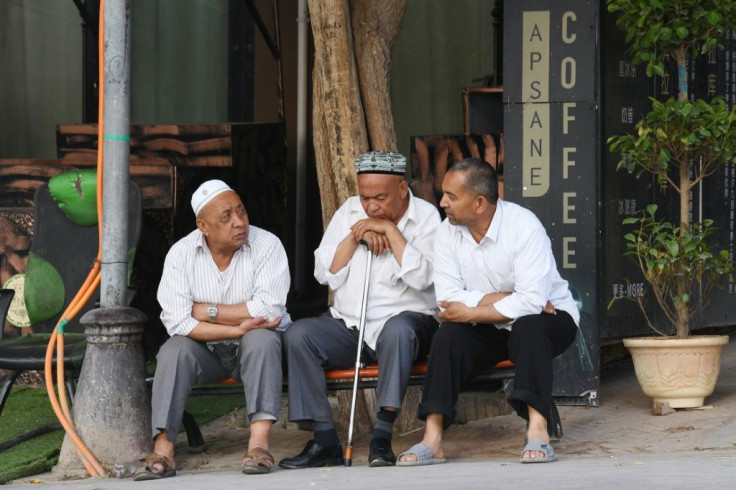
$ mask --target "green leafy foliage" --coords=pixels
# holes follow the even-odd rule
[[[622,154],[616,168],[639,176],[644,172],[652,174],[660,185],[668,185],[680,195],[679,219],[674,223],[655,219],[656,206],[650,204],[640,217],[624,219],[624,224],[639,225],[634,233],[626,233],[627,253],[635,258],[659,306],[674,325],[678,338],[689,336],[690,320],[702,309],[718,277],[731,271],[732,266],[727,252],[713,255],[705,240],[713,231],[712,220],[690,224],[689,197],[691,189],[703,179],[716,172],[721,164],[732,164],[736,153],[736,111],[729,111],[723,99],[689,101],[686,57],[694,58],[723,45],[722,41],[728,29],[736,26],[736,3],[732,0],[607,0],[608,10],[617,15],[617,24],[625,33],[633,63],[645,63],[647,76],[664,75],[666,61],[675,60],[678,70],[678,100],[670,99],[664,103],[652,98],[652,110],[636,125],[634,133],[609,137],[608,143],[611,150]],[[637,301],[646,317],[643,300],[638,297]]]
[[[636,261],[667,317],[674,323],[677,316],[676,311],[683,303],[688,306],[689,321],[696,316],[707,303],[707,298],[720,277],[725,274],[732,274],[734,265],[726,249],[714,254],[707,240],[716,229],[712,220],[705,220],[701,223],[695,223],[687,229],[656,217],[657,205],[651,204],[636,216],[625,218],[623,225],[634,226],[634,230],[625,234],[626,254]],[[684,279],[686,287],[681,290],[676,283]]]
[[[692,56],[710,51],[714,46],[723,47],[721,40],[729,28],[736,26],[736,2],[728,0],[607,0],[608,12],[618,13],[617,24],[625,33],[633,63],[645,63],[648,76],[664,74],[664,62],[675,55],[679,49]]]
[[[700,163],[692,172],[690,186],[697,184],[701,179],[715,172],[721,163],[733,161],[736,156],[736,110],[728,110],[725,101],[721,98],[715,98],[710,102],[700,99],[693,101],[679,101],[672,98],[664,102],[651,98],[652,109],[645,118],[637,123],[635,133],[613,136],[608,139],[609,148],[622,154],[616,168],[640,176],[644,171],[656,176],[660,183],[667,183],[674,189],[680,191],[679,170],[681,165],[689,165],[691,161]]]

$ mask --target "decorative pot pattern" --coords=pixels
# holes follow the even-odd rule
[[[652,398],[654,403],[666,403],[672,408],[688,408],[704,406],[704,398],[712,394],[719,374],[722,350],[729,340],[729,336],[698,336],[685,339],[663,338],[640,338],[624,339],[624,344],[631,353],[637,378],[644,393]]]

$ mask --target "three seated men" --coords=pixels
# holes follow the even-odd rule
[[[269,451],[269,431],[278,414],[282,380],[282,358],[288,369],[289,420],[310,423],[315,436],[298,455],[281,460],[279,467],[293,469],[343,464],[343,455],[327,396],[324,368],[351,368],[355,361],[364,281],[368,284],[363,356],[379,365],[375,425],[370,443],[369,466],[416,465],[443,463],[442,434],[454,419],[454,407],[462,384],[500,360],[511,359],[515,366],[515,386],[508,401],[527,424],[527,441],[520,462],[553,462],[557,458],[549,442],[547,427],[552,408],[552,360],[574,342],[580,315],[566,283],[559,275],[545,229],[531,211],[498,198],[497,179],[492,167],[481,159],[466,159],[451,167],[443,179],[441,205],[448,217],[441,223],[437,208],[412,194],[405,179],[406,158],[393,152],[369,152],[355,157],[359,195],[348,199],[335,213],[315,254],[315,279],[334,290],[334,304],[321,316],[292,322],[285,308],[290,276],[283,247],[274,235],[251,225],[239,196],[221,181],[206,181],[191,198],[198,228],[174,245],[167,256],[158,295],[162,320],[171,337],[159,351],[152,396],[154,452],[146,458],[146,479],[175,475],[173,440],[178,431],[185,403],[194,385],[215,382],[231,376],[243,381],[250,422],[250,438],[242,469],[248,474],[269,472],[275,463]],[[429,364],[419,416],[426,421],[425,439],[396,458],[391,446],[393,427],[407,387],[412,363],[429,354]],[[366,270],[367,254],[373,254],[370,270]]]

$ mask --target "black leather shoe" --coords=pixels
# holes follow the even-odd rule
[[[390,441],[384,438],[379,438],[371,440],[369,458],[369,466],[372,467],[395,466],[396,462],[396,457],[392,450]]]
[[[318,445],[314,440],[310,440],[302,451],[296,456],[288,458],[282,459],[279,464],[280,468],[291,469],[297,469],[319,467],[344,465],[344,461],[342,449],[340,444],[325,448]]]

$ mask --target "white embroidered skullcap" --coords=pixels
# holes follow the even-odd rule
[[[201,210],[215,197],[221,193],[232,189],[224,182],[220,180],[214,179],[202,183],[192,196],[191,201],[192,208],[196,216],[198,216]]]

